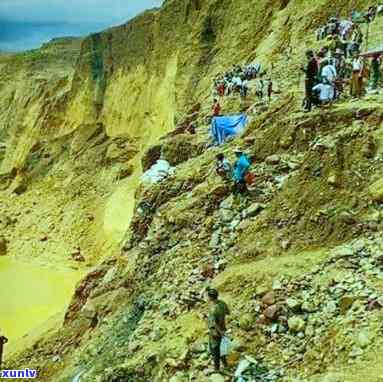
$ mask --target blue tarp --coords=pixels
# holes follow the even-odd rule
[[[227,138],[232,136],[237,135],[243,132],[246,126],[247,122],[247,117],[244,113],[239,115],[223,116],[213,117],[211,127],[211,133],[215,144],[221,145],[225,142]]]

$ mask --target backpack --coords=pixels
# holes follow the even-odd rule
[[[252,172],[248,171],[245,176],[244,179],[247,185],[250,186],[254,184],[256,180],[256,177]]]

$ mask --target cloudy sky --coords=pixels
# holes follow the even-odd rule
[[[17,51],[39,47],[43,43],[54,37],[84,35],[104,29],[110,26],[121,24],[146,9],[161,5],[162,0],[0,0],[0,50]]]

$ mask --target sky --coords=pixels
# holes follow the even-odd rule
[[[0,0],[0,51],[20,51],[39,47],[43,43],[48,41],[55,37],[86,35],[90,33],[100,31],[111,26],[122,24],[144,10],[161,5],[162,0]]]

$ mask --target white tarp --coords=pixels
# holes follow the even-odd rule
[[[165,160],[158,160],[153,166],[142,175],[141,179],[143,183],[150,184],[157,183],[163,180],[170,175],[173,175],[175,171],[174,167],[171,167],[169,163]]]

